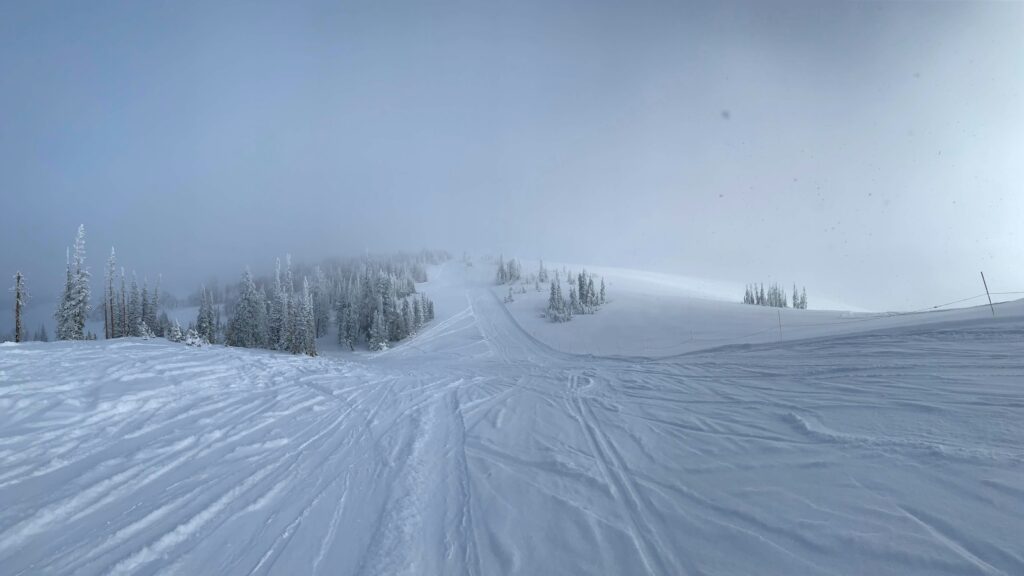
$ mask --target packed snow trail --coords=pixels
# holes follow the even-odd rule
[[[408,343],[379,355],[309,358],[221,347],[193,349],[155,339],[0,346],[0,574],[609,574],[1024,574],[1024,319],[1019,317],[924,326],[798,342],[730,348],[655,362],[564,355],[527,336],[487,287],[467,283],[454,286],[448,314]]]

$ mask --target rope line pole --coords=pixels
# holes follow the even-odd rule
[[[984,287],[985,287],[986,293],[990,307],[991,312],[993,317],[995,316],[994,309],[992,302],[991,297],[983,271],[980,272],[982,278]]]

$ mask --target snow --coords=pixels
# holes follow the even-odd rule
[[[527,294],[514,294],[515,301],[507,309],[526,333],[548,346],[568,353],[640,358],[666,357],[726,346],[798,340],[933,323],[991,318],[989,306],[911,313],[872,313],[860,311],[820,309],[800,310],[745,305],[739,302],[743,292],[743,285],[625,269],[587,266],[586,270],[606,279],[608,302],[596,315],[577,315],[567,324],[552,323],[543,317],[549,294],[545,284],[539,293],[531,282],[524,285]],[[999,317],[1024,313],[1024,301],[995,304]],[[811,293],[812,308],[839,304],[827,298],[817,299]],[[556,266],[562,276],[563,290],[567,290],[563,265],[548,265],[553,274]],[[491,287],[497,296],[505,298],[508,285]],[[572,273],[578,273],[584,267],[568,266]],[[525,270],[536,270],[532,262]]]
[[[161,340],[31,343],[0,347],[0,573],[7,574],[450,574],[1024,574],[1024,418],[1024,310],[1018,302],[999,306],[994,320],[986,309],[882,318],[823,311],[783,311],[783,336],[735,338],[776,318],[776,311],[662,292],[645,296],[642,286],[627,291],[610,277],[610,303],[597,314],[557,325],[535,321],[538,304],[521,298],[505,307],[479,265],[468,271],[450,262],[422,287],[435,301],[438,318],[414,338],[379,354],[335,352],[316,358],[215,346],[191,348]],[[726,341],[678,344],[687,329],[697,337]],[[659,306],[640,321],[627,319],[647,303]],[[573,341],[595,331],[599,334],[574,348]]]

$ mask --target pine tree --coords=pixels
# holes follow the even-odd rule
[[[371,326],[369,344],[370,349],[376,351],[381,351],[386,350],[388,345],[387,336],[387,329],[385,325],[383,315],[380,309],[373,311],[373,318]]]
[[[503,255],[499,255],[497,267],[496,280],[497,284],[501,285],[506,283],[508,280],[508,272],[503,259]]]
[[[202,286],[200,306],[196,322],[195,331],[199,338],[203,339],[208,343],[213,343],[216,339],[216,321],[214,315],[212,300],[206,287]]]
[[[350,293],[348,301],[344,302],[343,308],[339,309],[339,335],[338,333],[339,342],[348,346],[350,350],[354,350],[358,337],[359,332],[357,302],[354,295]]]
[[[157,321],[158,326],[158,330],[154,330],[157,336],[165,336],[167,331],[170,327],[171,323],[167,314],[165,311],[161,311],[160,315]]]
[[[104,335],[106,339],[115,338],[115,317],[114,294],[114,278],[116,274],[116,258],[113,246],[108,261],[105,276],[104,311]]]
[[[580,313],[588,313],[589,301],[587,290],[586,272],[585,270],[577,276],[577,289],[578,307],[577,311]]]
[[[281,297],[283,290],[281,276],[281,263],[279,257],[276,262],[274,281],[269,297],[270,311],[268,321],[268,347],[280,349],[280,344],[282,341],[282,335],[284,323],[284,310],[283,301]]]
[[[247,267],[242,276],[239,299],[229,324],[229,337],[226,343],[231,346],[252,348],[258,346],[260,340],[259,336],[258,319],[260,303],[257,290],[249,269]]]
[[[408,336],[416,331],[415,319],[413,313],[412,307],[410,304],[409,299],[403,299],[401,313],[405,330],[405,336]]]
[[[83,339],[85,330],[85,324],[88,316],[90,293],[90,274],[85,265],[86,252],[85,247],[85,232],[84,225],[80,225],[75,241],[73,255],[75,286],[73,306],[73,328],[76,339]]]
[[[301,336],[302,348],[300,352],[312,356],[317,356],[316,343],[316,323],[313,298],[308,279],[304,278],[303,282],[301,315],[302,323]]]
[[[120,287],[115,297],[115,307],[117,311],[116,316],[117,320],[116,327],[116,333],[118,337],[124,337],[128,335],[127,324],[126,275],[124,267],[120,267]]]
[[[128,309],[128,324],[129,330],[128,335],[135,337],[141,336],[139,326],[142,321],[142,298],[135,273],[133,273],[130,290]]]
[[[36,334],[35,340],[42,342],[48,342],[49,338],[48,333],[44,324],[40,324],[40,327]]]
[[[142,292],[141,307],[141,323],[152,329],[152,325],[149,320],[149,317],[152,312],[148,286],[148,277],[144,277]]]
[[[158,275],[157,283],[149,299],[149,306],[147,310],[146,323],[156,336],[163,336],[162,330],[158,315],[159,308],[160,292],[162,277]]]
[[[546,311],[547,316],[554,321],[558,321],[557,319],[560,314],[559,305],[559,300],[557,292],[557,283],[553,281],[550,285],[550,291],[548,305]]]
[[[177,320],[175,320],[170,326],[168,330],[165,333],[166,339],[172,342],[182,342],[184,338],[182,333],[181,328]]]
[[[257,293],[256,312],[256,346],[265,348],[269,346],[270,341],[269,336],[269,314],[267,296],[262,285]]]
[[[423,325],[424,322],[423,311],[421,304],[421,298],[414,298],[412,306],[413,310],[413,330],[418,332]]]
[[[564,300],[558,275],[556,274],[555,278],[551,283],[548,306],[546,312],[547,317],[554,322],[563,322],[568,321],[571,317],[571,310]]]
[[[79,225],[74,245],[74,258],[68,256],[67,260],[66,281],[64,291],[56,315],[58,327],[58,339],[65,340],[81,340],[86,338],[85,325],[88,313],[88,303],[90,295],[89,279],[90,275],[85,265],[85,234],[84,225]]]
[[[808,304],[806,292],[805,286],[801,291],[800,302],[800,308],[803,309],[807,309],[808,305]]]
[[[29,296],[25,289],[24,276],[19,270],[14,274],[14,285],[10,290],[14,292],[15,320],[14,342],[21,343],[25,338],[25,334],[23,326],[23,310]]]
[[[316,328],[316,336],[321,337],[327,334],[330,317],[330,292],[328,280],[319,266],[316,266],[314,274],[313,297],[314,313]]]

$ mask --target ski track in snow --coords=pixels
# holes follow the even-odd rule
[[[217,347],[192,349],[157,340],[37,344],[0,348],[0,574],[599,574],[1024,574],[1024,317],[761,345],[652,360],[576,356],[553,350],[523,331],[489,288],[464,281],[447,287],[463,293],[465,305],[409,341],[381,354],[315,358]]]

